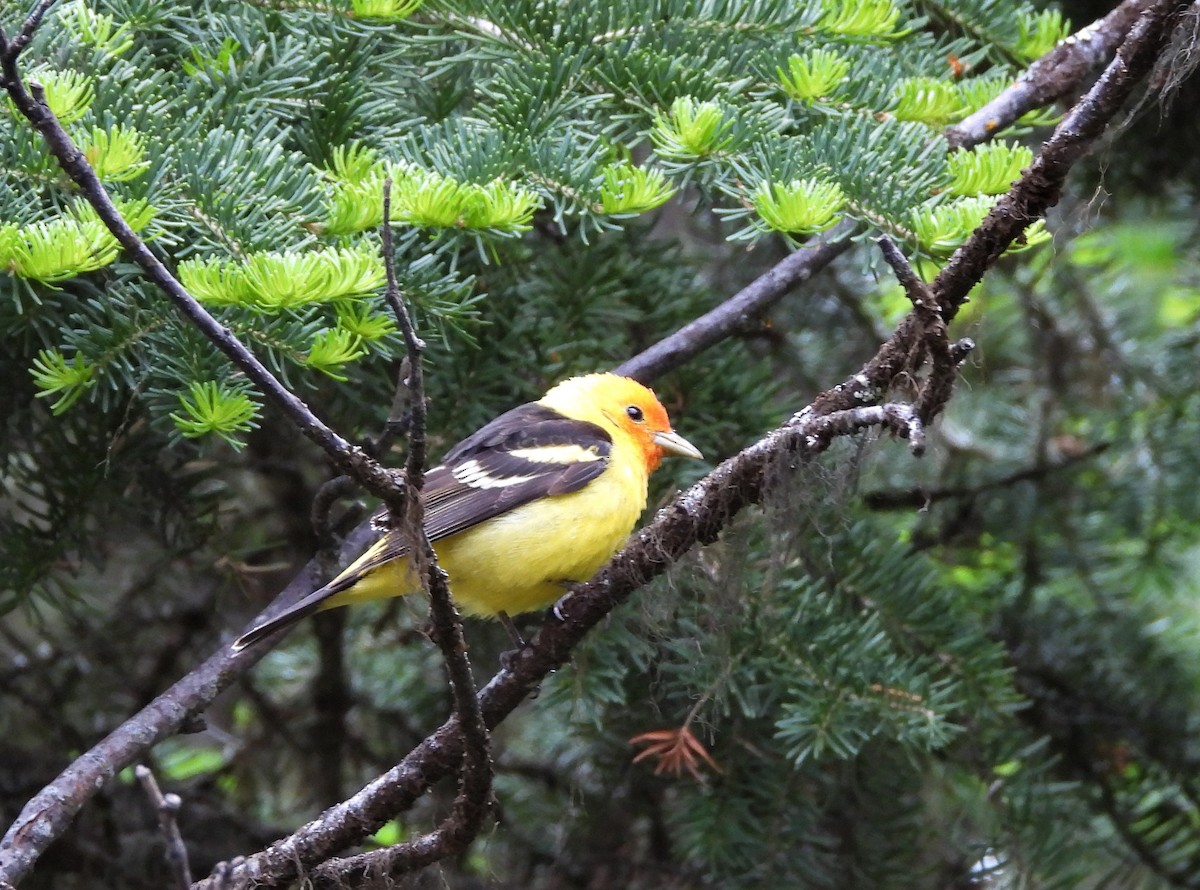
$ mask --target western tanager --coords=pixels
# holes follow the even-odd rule
[[[501,415],[448,451],[442,464],[428,471],[422,493],[426,532],[448,577],[455,602],[468,614],[489,617],[522,613],[550,606],[571,584],[588,580],[624,543],[646,504],[648,477],[666,454],[700,459],[700,451],[672,430],[666,411],[651,391],[632,379],[604,373],[569,378],[549,390],[544,397]],[[243,635],[232,645],[239,650],[318,610],[373,599],[404,595],[422,589],[408,557],[409,548],[399,531],[388,532],[328,584]]]

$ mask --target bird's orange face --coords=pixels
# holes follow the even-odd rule
[[[666,411],[652,391],[629,379],[630,386],[622,387],[620,408],[606,412],[612,420],[642,447],[648,471],[656,470],[665,455],[673,455],[700,458],[702,454],[685,439],[674,432]]]
[[[701,453],[685,439],[674,432],[666,411],[652,391],[637,381],[609,373],[600,373],[576,377],[563,381],[549,391],[540,403],[565,413],[627,434],[642,449],[648,473],[657,468],[664,456],[671,455],[701,458]]]

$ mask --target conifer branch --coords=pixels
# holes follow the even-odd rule
[[[44,139],[51,154],[96,212],[103,223],[150,279],[168,296],[182,314],[268,397],[277,404],[300,432],[323,449],[339,470],[355,479],[373,494],[386,501],[402,483],[399,474],[386,469],[315,416],[305,403],[284,386],[239,339],[198,301],[150,250],[119,212],[92,167],[48,106],[40,84],[32,83],[26,88],[16,61],[52,2],[41,2],[30,16],[20,34],[11,41],[0,42],[0,81],[18,111]]]
[[[966,301],[968,292],[1027,228],[1057,202],[1068,172],[1089,150],[1137,86],[1152,69],[1166,45],[1169,21],[1189,4],[1157,0],[1138,21],[1100,78],[1063,119],[1019,180],[1013,184],[963,246],[957,250],[930,286],[948,324]],[[861,371],[839,386],[819,395],[813,406],[819,415],[877,400],[924,349],[925,322],[914,310]]]
[[[1150,6],[1151,0],[1125,0],[1115,11],[1077,32],[1030,66],[1017,83],[961,122],[946,128],[944,136],[953,147],[966,148],[987,141],[1016,122],[1023,115],[1072,94],[1094,72],[1108,62],[1139,16]],[[647,382],[663,374],[738,331],[747,321],[761,316],[787,294],[792,287],[811,278],[848,249],[857,226],[847,221],[822,234],[780,262],[716,308],[618,366],[614,372]]]

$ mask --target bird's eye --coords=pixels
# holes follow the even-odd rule
[[[626,408],[627,415],[634,421],[640,423],[644,421],[644,414],[641,408],[635,405],[631,405]]]

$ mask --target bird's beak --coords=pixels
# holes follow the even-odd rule
[[[653,437],[653,441],[667,454],[696,459],[703,459],[702,453],[684,438],[675,432],[656,432]]]

